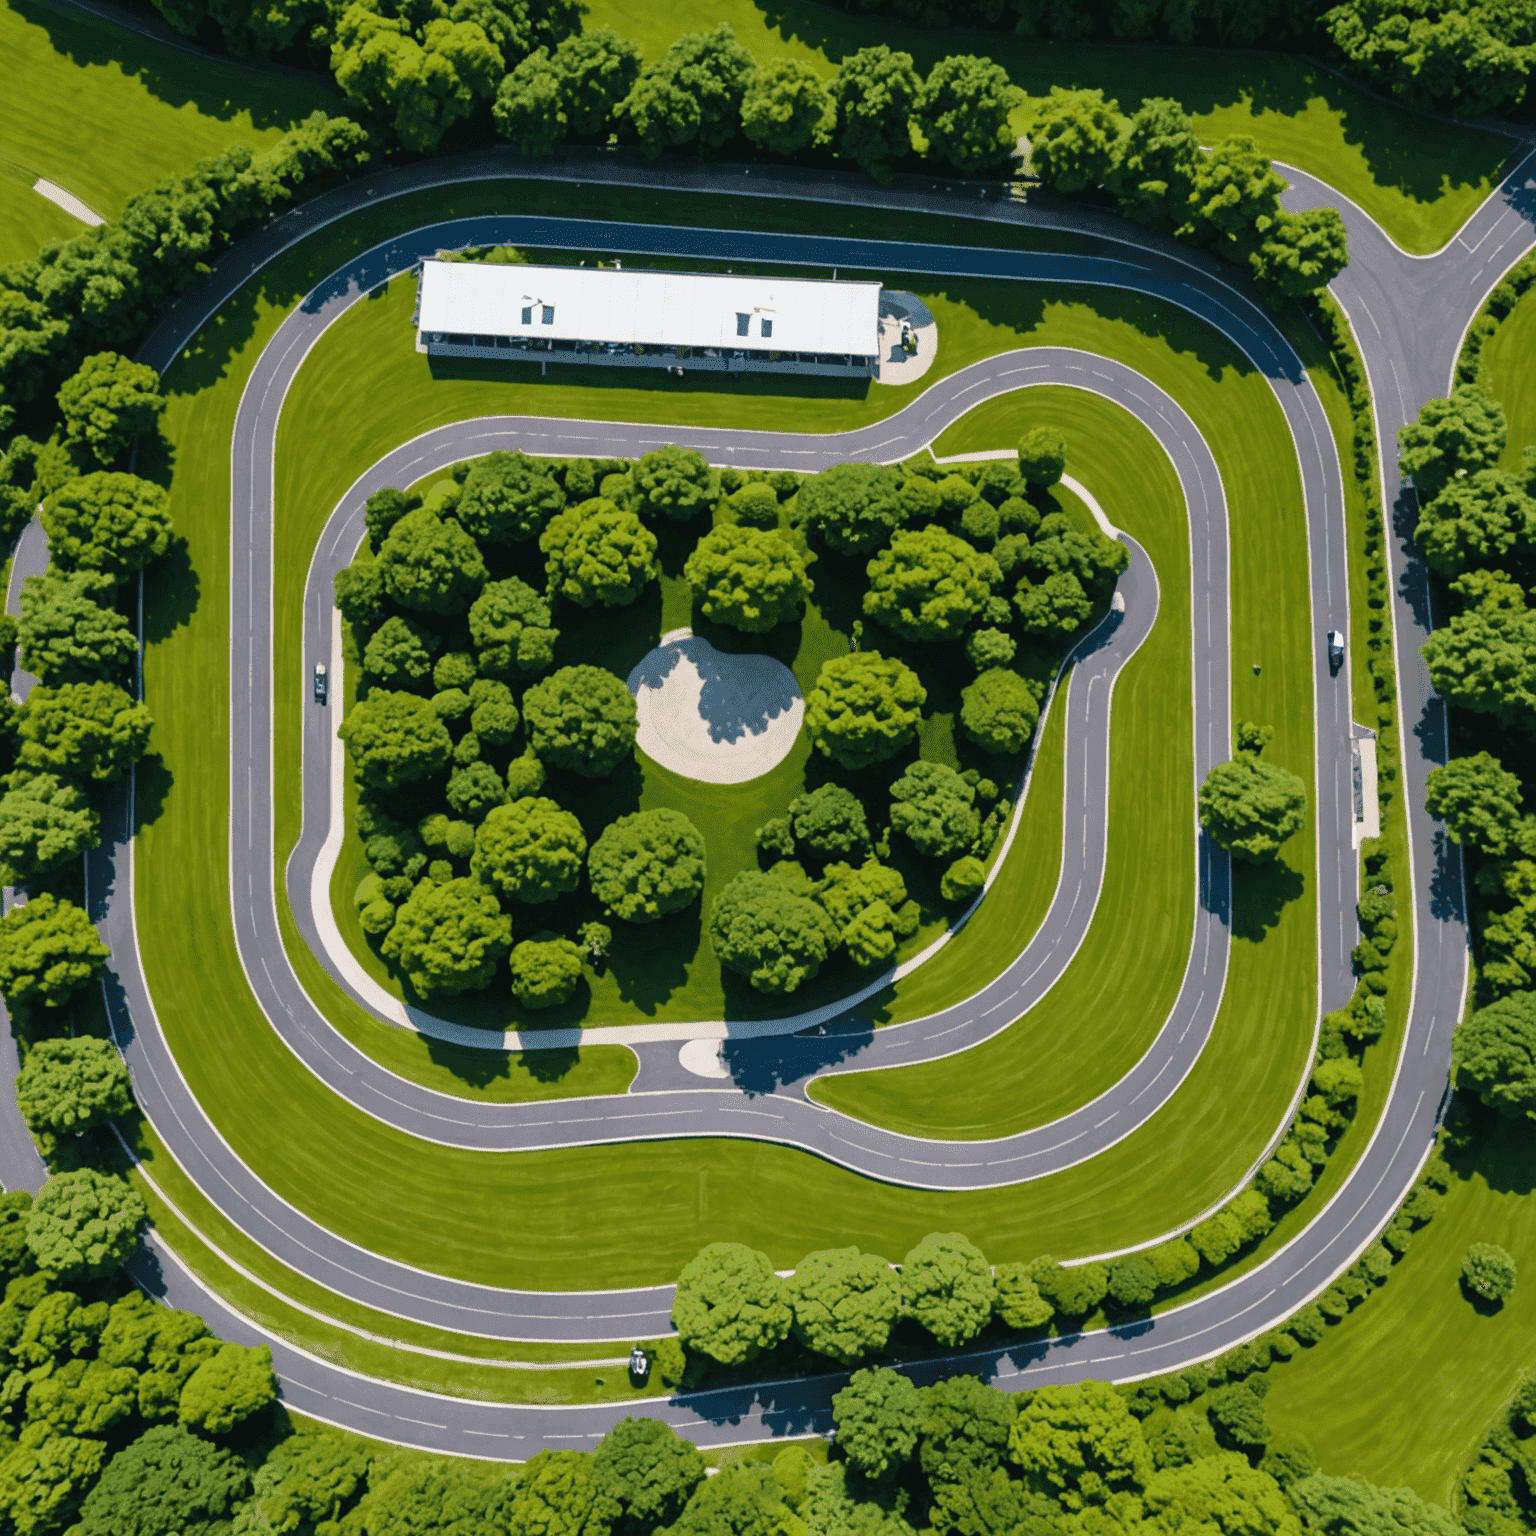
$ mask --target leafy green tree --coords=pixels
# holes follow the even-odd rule
[[[830,863],[815,890],[816,898],[831,917],[852,960],[863,967],[890,960],[900,940],[916,932],[920,917],[915,903],[908,901],[905,884],[899,872],[870,857],[858,869],[842,861]]]
[[[941,896],[944,901],[957,904],[969,902],[981,893],[985,885],[986,871],[981,860],[972,856],[963,856],[952,863],[946,870],[941,880]]]
[[[371,1456],[364,1447],[332,1433],[307,1431],[290,1435],[273,1446],[253,1473],[250,1502],[243,1509],[237,1536],[256,1536],[256,1532],[291,1532],[336,1523],[365,1485]]]
[[[81,1506],[79,1523],[72,1528],[72,1536],[183,1536],[184,1532],[215,1532],[245,1494],[249,1481],[244,1463],[233,1452],[215,1446],[179,1426],[154,1426],[115,1454]]]
[[[1082,1318],[1098,1308],[1108,1293],[1109,1270],[1101,1263],[1062,1265],[1047,1257],[1035,1261],[1031,1266],[1031,1272],[1040,1293],[1057,1311],[1071,1318]]]
[[[1519,777],[1504,770],[1499,760],[1484,751],[1470,756],[1454,758],[1428,774],[1426,802],[1431,815],[1443,819],[1452,842],[1466,843],[1495,856],[1503,855],[1518,837],[1521,827],[1522,786]]]
[[[474,877],[503,898],[533,904],[549,902],[576,889],[588,846],[578,819],[552,799],[528,797],[492,809],[478,828],[471,869]]]
[[[108,1451],[104,1442],[98,1439],[58,1435],[46,1424],[28,1425],[0,1464],[0,1511],[19,1536],[44,1536],[70,1523],[88,1489],[95,1483]]]
[[[524,156],[535,157],[548,155],[564,140],[568,127],[564,81],[547,48],[541,48],[521,60],[500,82],[493,107],[493,115],[498,133]]]
[[[1031,1479],[1062,1495],[1102,1502],[1115,1493],[1135,1493],[1147,1483],[1153,1468],[1138,1421],[1130,1413],[1125,1400],[1113,1387],[1092,1379],[1068,1386],[1049,1385],[1036,1391],[1023,1402],[1009,1436],[1009,1457]]]
[[[488,573],[477,545],[454,517],[440,518],[425,505],[396,521],[377,556],[385,592],[395,601],[409,610],[440,615],[454,615],[466,611],[481,591]]]
[[[112,1368],[98,1361],[75,1359],[55,1366],[51,1372],[33,1385],[27,1397],[27,1420],[46,1425],[56,1433],[64,1435],[104,1434],[134,1411],[137,1378],[131,1370]]]
[[[1059,192],[1074,193],[1092,189],[1110,180],[1119,162],[1123,124],[1115,100],[1106,102],[1100,89],[1069,90],[1053,85],[1049,96],[1037,107],[1030,132],[1031,164],[1036,176]]]
[[[16,1081],[18,1107],[29,1128],[41,1141],[45,1155],[52,1156],[61,1138],[78,1135],[131,1112],[134,1102],[128,1070],[110,1042],[96,1036],[40,1040],[31,1048]]]
[[[956,1348],[978,1335],[991,1318],[995,1293],[991,1271],[979,1249],[958,1233],[931,1233],[909,1251],[902,1263],[902,1309],[947,1348]]]
[[[721,496],[720,477],[697,450],[673,446],[666,446],[643,455],[633,469],[633,480],[639,499],[639,510],[651,520],[687,521],[712,509]]]
[[[1528,729],[1536,711],[1536,610],[1529,609],[1523,589],[1499,571],[1472,570],[1451,583],[1451,591],[1465,601],[1464,610],[1431,634],[1421,649],[1433,686],[1450,704],[1490,716],[1505,728]]]
[[[779,525],[779,500],[772,487],[765,482],[748,482],[728,498],[726,505],[737,523],[754,528],[777,529]]]
[[[1252,755],[1240,753],[1236,758],[1211,768],[1199,789],[1198,805],[1200,825],[1218,845],[1241,859],[1257,863],[1275,858],[1281,844],[1299,831],[1305,820],[1307,798],[1304,784],[1295,774]]]
[[[793,1312],[793,1334],[803,1345],[847,1365],[884,1349],[901,1312],[901,1282],[885,1260],[849,1247],[815,1252],[802,1259],[784,1289]]]
[[[994,1275],[995,1294],[994,1313],[1009,1329],[1028,1330],[1042,1327],[1050,1321],[1055,1311],[1054,1305],[1042,1295],[1029,1264],[1014,1263],[997,1266]]]
[[[388,117],[401,144],[413,153],[431,153],[449,128],[472,112],[477,102],[492,97],[505,67],[502,55],[477,23],[429,20],[415,35],[407,19],[383,15],[363,3],[354,3],[341,12],[331,53],[331,68],[337,83],[349,99],[373,113]]]
[[[1271,299],[1293,298],[1322,292],[1349,262],[1346,230],[1338,210],[1330,208],[1315,208],[1296,213],[1278,210],[1248,260],[1256,285]]]
[[[1066,466],[1066,449],[1065,438],[1057,429],[1043,425],[1032,428],[1021,437],[1018,449],[1019,473],[1030,486],[1046,490],[1060,481]]]
[[[1178,233],[1240,265],[1246,265],[1257,250],[1263,234],[1273,226],[1281,213],[1279,197],[1286,184],[1250,136],[1230,135],[1197,161],[1188,214]]]
[[[1487,1300],[1502,1302],[1512,1294],[1517,1279],[1517,1266],[1512,1256],[1500,1246],[1489,1243],[1474,1243],[1469,1247],[1461,1269],[1462,1280],[1465,1286],[1476,1295]]]
[[[120,580],[165,553],[172,533],[168,494],[152,482],[130,474],[101,471],[68,481],[43,502],[40,517],[49,541],[50,560],[64,571],[88,568]]]
[[[113,1303],[100,1337],[99,1358],[112,1367],[129,1367],[138,1372],[138,1406],[141,1417],[151,1421],[176,1418],[183,1388],[198,1367],[217,1353],[221,1345],[197,1316],[157,1306],[139,1292],[132,1292]]]
[[[622,1508],[596,1473],[593,1457],[581,1451],[544,1451],[538,1453],[527,1462],[513,1495],[508,1530],[537,1532],[544,1536],[605,1536]]]
[[[516,1473],[487,1477],[458,1463],[440,1458],[415,1458],[374,1465],[367,1492],[347,1518],[349,1536],[354,1526],[365,1536],[504,1536],[510,1529],[511,1506],[519,1481]]]
[[[466,477],[456,515],[464,530],[475,538],[503,545],[513,545],[535,539],[550,519],[564,508],[566,496],[545,464],[522,453],[497,451],[475,461]],[[498,102],[498,125],[508,85],[526,65],[546,56],[542,48],[506,77]]]
[[[521,718],[510,689],[506,684],[490,679],[478,679],[470,685],[471,729],[482,743],[494,746],[510,745],[518,729]]]
[[[36,1267],[54,1282],[99,1278],[111,1273],[129,1257],[137,1242],[137,1230],[147,1214],[142,1200],[123,1178],[84,1168],[54,1174],[38,1193],[28,1220],[26,1242]]]
[[[562,39],[554,52],[554,63],[562,78],[565,109],[572,134],[581,139],[606,138],[621,102],[628,96],[640,74],[642,54],[639,45],[608,28],[582,29]]]
[[[600,496],[566,509],[551,520],[538,540],[546,558],[546,573],[550,591],[586,608],[600,602],[605,608],[632,604],[658,572],[656,538],[634,513]]]
[[[685,564],[683,573],[706,617],[749,633],[764,633],[784,621],[798,620],[801,607],[815,588],[806,571],[806,560],[789,540],[776,531],[763,531],[735,524],[720,524],[704,535]]]
[[[748,81],[742,104],[742,129],[748,139],[773,153],[790,156],[809,146],[819,146],[827,142],[836,124],[836,107],[816,72],[798,60],[778,59],[754,71]]]
[[[84,445],[103,466],[109,464],[126,452],[133,437],[157,432],[166,403],[160,392],[160,381],[155,369],[109,351],[88,356],[58,391],[59,410],[64,422],[66,443]]]
[[[224,1342],[213,1356],[200,1363],[181,1390],[178,1419],[184,1425],[211,1435],[223,1434],[275,1401],[278,1389],[269,1346],[248,1347]]]
[[[993,668],[983,672],[962,691],[961,724],[966,736],[985,751],[995,754],[1015,754],[1021,751],[1032,735],[1039,718],[1039,701],[1035,686],[1017,673],[1003,668]]]
[[[1219,1444],[1230,1451],[1261,1453],[1270,1436],[1262,1397],[1250,1389],[1250,1381],[1245,1381],[1227,1386],[1211,1393],[1207,1408],[1208,1418]]]
[[[922,85],[911,56],[882,44],[858,50],[842,60],[830,90],[837,112],[837,151],[880,181],[890,180],[889,162],[905,159],[912,151],[910,123]]]
[[[1461,1528],[1444,1510],[1425,1504],[1411,1489],[1375,1487],[1357,1476],[1335,1477],[1316,1474],[1296,1482],[1288,1491],[1291,1502],[1301,1517],[1305,1531],[1323,1536],[1415,1536],[1458,1536]]]
[[[1006,71],[987,57],[971,55],[952,55],[938,61],[925,80],[914,105],[914,114],[931,156],[945,158],[963,175],[978,173],[1006,161],[1016,143],[1009,124],[1010,113],[1024,100],[1024,93],[1010,82]]]
[[[0,795],[0,879],[13,885],[53,870],[100,843],[100,818],[78,787],[51,774],[37,774]]]
[[[749,1362],[764,1350],[773,1349],[788,1336],[793,1318],[784,1286],[766,1255],[740,1243],[710,1243],[684,1268],[677,1283],[672,1318],[683,1345],[728,1366]]]
[[[805,981],[812,979],[839,941],[838,929],[822,907],[812,898],[808,881],[803,888],[770,874],[749,870],[738,873],[714,899],[709,924],[710,942],[723,967],[748,979],[756,990],[775,995],[792,993]]]
[[[360,554],[351,564],[337,572],[334,578],[334,604],[348,624],[364,629],[377,619],[385,600],[383,575],[375,559],[366,559]]]
[[[667,1536],[776,1536],[794,1530],[795,1517],[784,1501],[783,1492],[770,1465],[760,1462],[733,1464],[702,1484]]]
[[[441,885],[423,882],[398,909],[395,922],[381,945],[386,959],[399,965],[416,991],[424,996],[482,989],[490,983],[497,963],[511,949],[512,921],[502,913],[494,895],[477,880],[457,877]]]
[[[827,783],[790,801],[788,812],[795,837],[817,853],[846,853],[869,846],[869,832],[863,804],[852,792],[841,786]]]
[[[1107,1294],[1116,1306],[1122,1309],[1133,1309],[1149,1305],[1159,1289],[1157,1276],[1149,1262],[1140,1255],[1132,1254],[1117,1260],[1108,1267],[1108,1287]]]
[[[865,555],[879,548],[907,519],[908,507],[902,496],[902,477],[891,467],[845,461],[803,481],[796,502],[796,516],[801,525],[827,548],[846,555]]]
[[[670,46],[662,59],[642,73],[620,109],[632,124],[645,154],[654,159],[666,148],[696,143],[706,150],[718,149],[737,134],[745,90],[756,65],[750,53],[738,42],[731,27],[722,21],[712,32],[686,33]]]
[[[0,923],[0,992],[13,1014],[35,1006],[61,1007],[74,993],[96,980],[111,952],[81,908],[48,892],[40,892],[24,904],[13,906]],[[86,1040],[47,1042],[52,1046],[87,1046]],[[29,1057],[29,1063],[44,1047],[40,1042]],[[27,1076],[25,1069],[18,1080],[18,1089]],[[106,1043],[92,1040],[87,1049]]]
[[[512,949],[510,960],[512,992],[522,1006],[535,1009],[558,1005],[568,1001],[580,984],[582,972],[581,951],[573,941],[560,937],[521,941]]]
[[[1147,1527],[1158,1536],[1173,1536],[1194,1527],[1218,1536],[1299,1536],[1299,1525],[1279,1484],[1267,1473],[1251,1466],[1245,1456],[1228,1451],[1158,1471],[1150,1477],[1143,1495]]]
[[[909,765],[892,786],[891,829],[907,836],[919,852],[936,857],[953,855],[971,846],[981,824],[974,804],[976,791],[959,773],[942,763],[920,760]]]
[[[1449,580],[1474,567],[1507,567],[1511,558],[1527,560],[1536,546],[1536,504],[1516,477],[1496,468],[1484,469],[1453,480],[1421,509],[1414,537],[1429,566]]]
[[[1093,605],[1077,576],[1068,570],[1047,575],[1040,583],[1031,583],[1027,578],[1020,581],[1014,600],[1019,613],[1021,628],[1028,634],[1057,639],[1068,637],[1080,630],[1091,614]]]
[[[1002,576],[993,558],[934,524],[920,531],[908,530],[895,533],[888,548],[879,552],[868,566],[870,584],[863,601],[864,612],[908,640],[928,641],[954,639],[982,612]]]
[[[563,668],[526,690],[522,709],[532,748],[540,759],[588,778],[604,777],[633,753],[637,729],[636,705],[626,686],[612,673],[600,667],[584,665]]]
[[[1064,514],[1054,513],[1042,520],[1023,558],[1024,569],[1039,580],[1058,574],[1072,574],[1084,590],[1091,593],[1104,591],[1128,565],[1127,546],[1096,531],[1089,533],[1076,529]]]
[[[450,774],[446,795],[449,808],[457,817],[477,825],[494,810],[507,804],[507,795],[501,777],[488,763],[474,760]]]
[[[375,689],[354,705],[337,730],[367,784],[391,790],[436,773],[446,766],[453,747],[448,731],[429,700],[412,693]]]
[[[967,637],[965,646],[967,659],[979,673],[995,668],[1008,666],[1013,660],[1017,647],[1013,638],[995,626],[972,631]]]
[[[923,1388],[919,1428],[919,1464],[930,1485],[965,1482],[979,1474],[988,1474],[1000,1466],[1015,1416],[1014,1404],[1008,1395],[986,1385],[973,1375],[956,1375]]]
[[[1503,407],[1474,383],[1458,386],[1448,398],[1432,398],[1424,403],[1416,420],[1398,431],[1399,465],[1403,474],[1411,478],[1423,502],[1435,500],[1454,479],[1497,467],[1505,447],[1507,428]]]
[[[1477,1094],[1483,1102],[1506,1118],[1536,1120],[1536,993],[1521,990],[1470,1013],[1452,1036],[1453,1066],[1458,1086]]]
[[[21,587],[20,664],[47,685],[78,683],[121,674],[137,655],[137,639],[127,618],[112,606],[116,586],[112,578],[90,569],[25,578]]]
[[[1194,187],[1194,172],[1203,151],[1192,120],[1177,100],[1154,97],[1145,99],[1124,128],[1113,167],[1105,180],[1117,197],[1121,213],[1150,228],[1170,230],[1182,221]]]
[[[69,1291],[47,1290],[44,1279],[45,1291],[20,1321],[19,1337],[10,1337],[11,1352],[18,1363],[27,1366],[44,1366],[73,1357],[86,1357],[94,1352],[109,1317],[109,1309],[105,1301],[84,1305],[78,1296]]]
[[[419,492],[408,492],[395,488],[385,488],[368,497],[365,506],[365,522],[371,547],[375,552],[379,550],[395,524],[407,513],[415,510],[422,505],[423,498]]]
[[[499,678],[540,671],[552,662],[554,646],[560,632],[552,626],[548,600],[526,583],[515,577],[487,583],[469,610],[470,633],[477,651],[477,667],[484,677]]]
[[[599,1443],[593,1455],[593,1470],[598,1483],[621,1507],[626,1528],[648,1532],[672,1524],[706,1477],[705,1461],[691,1443],[679,1437],[671,1427],[659,1419],[625,1417]]]
[[[153,722],[146,706],[136,702],[123,689],[107,681],[34,688],[17,716],[18,766],[33,772],[101,783],[117,780],[144,754]]]
[[[593,845],[588,863],[593,893],[606,909],[627,922],[646,923],[685,909],[698,898],[706,877],[706,844],[701,832],[685,814],[671,809],[657,808],[620,817],[606,827]]]
[[[848,1385],[832,1396],[832,1412],[839,1447],[853,1466],[867,1477],[878,1479],[895,1474],[910,1457],[917,1443],[922,1409],[922,1393],[909,1379],[886,1367],[855,1371]]]

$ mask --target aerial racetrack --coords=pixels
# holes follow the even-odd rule
[[[1084,640],[1064,686],[1065,793],[1062,873],[1054,901],[1027,948],[980,991],[929,1019],[851,1034],[732,1043],[732,1070],[772,1050],[776,1086],[750,1097],[731,1083],[691,1082],[676,1068],[679,1033],[631,1043],[641,1068],[628,1094],[513,1105],[453,1097],[409,1080],[355,1047],[327,1020],[298,976],[278,914],[274,717],[274,468],[281,406],[312,347],[351,306],[440,247],[471,242],[739,259],[745,236],[647,226],[603,227],[506,215],[416,229],[354,259],[301,300],[266,343],[231,427],[229,888],[239,965],[290,1069],[408,1142],[479,1151],[575,1150],[603,1143],[745,1136],[798,1149],[903,1189],[978,1190],[1042,1178],[1112,1148],[1172,1100],[1216,1023],[1231,942],[1230,876],[1224,855],[1202,845],[1194,935],[1176,1002],[1147,1051],[1110,1091],[1065,1117],[1000,1140],[938,1141],[898,1134],[813,1103],[804,1089],[816,1075],[932,1059],[982,1045],[1047,992],[1081,943],[1105,879],[1113,684],[1156,619],[1158,586],[1186,573],[1154,570],[1133,543],[1122,617]],[[331,654],[330,578],[357,546],[364,497],[495,447],[630,454],[662,440],[699,447],[712,462],[803,469],[844,459],[899,460],[926,446],[980,400],[1036,385],[1070,385],[1110,397],[1140,420],[1172,461],[1188,511],[1194,601],[1193,752],[1195,778],[1228,755],[1233,728],[1226,497],[1214,454],[1178,401],[1122,363],[1059,347],[998,354],[939,380],[883,423],[833,436],[508,417],[441,425],[376,462],[340,502],[320,539],[302,612],[305,657]],[[1442,747],[1430,730],[1404,751],[1412,854],[1415,988],[1388,1104],[1349,1176],[1288,1243],[1229,1283],[1132,1326],[953,1356],[1005,1386],[1155,1374],[1207,1357],[1266,1330],[1322,1290],[1375,1236],[1413,1180],[1431,1144],[1463,982],[1465,944],[1453,864],[1422,809],[1422,779]],[[230,1225],[327,1290],[387,1313],[464,1333],[514,1339],[624,1341],[665,1331],[671,1288],[524,1291],[442,1275],[362,1247],[300,1210],[249,1168],[188,1084],[157,1016],[134,924],[132,841],[116,841],[92,861],[91,891],[107,893],[104,931],[115,950],[108,1004],[147,1119],[181,1169]],[[1311,635],[1349,627],[1342,483],[1330,425],[1299,357],[1259,308],[1198,265],[1127,243],[1113,258],[782,236],[750,238],[752,258],[904,273],[1111,285],[1172,302],[1221,332],[1260,370],[1290,430],[1305,502]],[[1528,226],[1515,206],[1523,169],[1443,254],[1399,280],[1404,259],[1348,207],[1355,262],[1336,286],[1377,388],[1390,376],[1399,396],[1377,402],[1383,442],[1425,395],[1443,389],[1464,323],[1503,268],[1490,263]],[[633,1402],[556,1409],[428,1394],[357,1374],[260,1330],[195,1281],[156,1240],[170,1300],[214,1316],[227,1337],[270,1342],[290,1406],[363,1433],[458,1454],[516,1456],[602,1434]],[[1308,658],[1315,757],[1308,836],[1316,841],[1317,1013],[1347,997],[1356,875],[1351,833],[1349,688],[1314,645]],[[690,1394],[651,1408],[703,1445],[825,1427],[831,1378]],[[332,719],[311,710],[303,741],[303,829],[285,877],[301,936],[314,944],[313,875],[333,819]],[[1415,654],[1426,617],[1398,584],[1394,604],[1404,727],[1438,719]],[[231,270],[168,318],[144,355],[163,370],[246,276]],[[1419,292],[1459,292],[1438,328],[1407,306]],[[337,196],[335,217],[393,190],[383,177]],[[367,1189],[370,1170],[341,1170]]]

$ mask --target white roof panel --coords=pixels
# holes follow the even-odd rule
[[[878,352],[879,283],[634,270],[426,261],[422,267],[418,324],[421,331],[670,346],[713,347],[873,355]],[[544,323],[545,309],[553,308],[552,323]],[[746,335],[740,333],[741,316],[748,318]]]

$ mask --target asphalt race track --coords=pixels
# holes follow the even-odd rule
[[[1258,308],[1196,263],[1138,249],[1129,230],[1124,260],[588,224],[511,218],[478,220],[404,237],[353,261],[292,313],[258,364],[235,430],[232,886],[240,954],[269,1018],[312,1069],[370,1112],[419,1133],[475,1146],[564,1145],[635,1138],[634,1125],[596,1123],[568,1132],[522,1123],[551,1114],[550,1106],[480,1106],[425,1093],[357,1058],[307,1004],[277,941],[270,828],[270,606],[251,597],[270,590],[270,445],[283,392],[314,337],[348,303],[416,260],[412,244],[519,243],[845,265],[874,270],[1110,283],[1164,296],[1218,325],[1265,371],[1292,426],[1306,490],[1314,634],[1347,626],[1340,477],[1325,417],[1299,365]],[[935,1372],[967,1366],[1009,1389],[1096,1374],[1124,1380],[1211,1356],[1271,1326],[1326,1286],[1380,1230],[1416,1175],[1431,1142],[1464,987],[1466,946],[1458,864],[1423,809],[1423,777],[1444,752],[1444,722],[1416,654],[1431,620],[1411,544],[1412,503],[1389,471],[1404,766],[1412,842],[1415,982],[1408,1029],[1390,1099],[1367,1150],[1340,1191],[1284,1249],[1222,1290],[1128,1328],[949,1358]],[[946,1016],[966,1038],[937,1045],[929,1022],[833,1042],[845,1061],[826,1061],[822,1042],[786,1059],[782,1041],[732,1045],[735,1083],[751,1075],[758,1046],[776,1051],[773,1090],[747,1101],[735,1085],[561,1102],[610,1119],[645,1106],[665,1123],[645,1134],[768,1134],[894,1182],[952,1188],[1016,1182],[1103,1148],[1039,1148],[1040,1167],[991,1178],[976,1164],[1008,1143],[914,1143],[806,1104],[802,1083],[813,1071],[874,1066],[904,1036],[914,1041],[899,1060],[925,1060],[992,1032],[973,1000]],[[1367,356],[1384,444],[1427,395],[1444,391],[1465,324],[1504,269],[1532,242],[1530,164],[1516,172],[1443,253],[1414,267],[1356,210],[1346,207],[1355,261],[1334,286]],[[131,921],[131,843],[123,839],[91,859],[90,885],[115,955],[107,996],[144,1111],[204,1192],[261,1245],[306,1244],[317,1231],[240,1166],[188,1093],[168,1055],[144,987]],[[292,1407],[367,1434],[461,1454],[526,1457],[541,1446],[590,1442],[633,1406],[517,1407],[433,1396],[364,1377],[269,1338]],[[310,1256],[324,1283],[345,1294],[376,1285],[382,1309],[410,1316],[430,1306],[441,1326],[512,1337],[631,1338],[658,1332],[669,1290],[547,1295],[468,1287],[382,1260],[322,1233],[332,1251]],[[600,427],[602,445],[543,447],[545,452],[634,452],[631,442],[692,441],[713,460],[814,469],[814,455],[894,459],[916,450],[967,405],[1025,382],[1086,382],[1048,374],[1052,365],[1100,371],[1093,387],[1127,405],[1164,440],[1182,412],[1149,420],[1145,380],[1085,354],[1058,354],[1037,377],[1004,383],[1003,369],[1046,358],[1045,349],[980,364],[941,383],[900,416],[843,440]],[[1126,579],[1126,620],[1085,655],[1068,689],[1069,749],[1091,777],[1077,805],[1087,832],[1072,903],[1058,891],[1047,950],[1076,945],[1101,879],[1103,782],[1111,681],[1151,621],[1156,577],[1138,560]],[[1348,994],[1355,870],[1349,837],[1348,674],[1329,680],[1319,645],[1315,661],[1321,1006],[1334,1007]],[[703,1445],[826,1427],[831,1376],[646,1404]],[[151,340],[147,358],[163,366],[257,259],[351,207],[412,187],[410,172],[347,187],[263,234],[264,248],[220,267],[203,295],[188,296]],[[1205,860],[1195,947],[1178,1008],[1129,1082],[1163,1051],[1176,1064],[1177,1025],[1193,1026],[1225,967],[1225,867]],[[418,472],[471,455],[575,423],[458,423],[400,451],[426,454]],[[258,1333],[150,1243],[135,1263],[146,1284],[209,1318],[227,1336],[253,1341]],[[1202,645],[1196,606],[1196,648],[1220,659],[1196,692],[1196,773],[1227,754],[1226,644]],[[347,527],[372,485],[358,484],[339,508],[317,567],[345,563],[357,538]],[[877,1167],[879,1155],[919,1149],[954,1164],[922,1178]],[[747,1102],[784,1115],[792,1133],[731,1125],[723,1116]],[[305,740],[305,830],[290,881],[312,835],[311,796],[330,792]],[[1190,506],[1199,592],[1201,482],[1174,455]],[[939,416],[946,390],[976,380],[943,420],[902,423],[921,406]],[[390,1089],[388,1115],[358,1080],[361,1063]],[[861,1143],[834,1154],[811,1133],[856,1130]],[[1130,1121],[1137,1113],[1120,1084],[1098,1104]],[[1106,233],[1104,221],[1056,215],[1036,221]],[[1034,945],[993,987],[1020,988]],[[1206,611],[1218,637],[1225,629],[1225,587]],[[1296,175],[1302,204],[1337,199]],[[376,467],[383,484],[403,479],[393,454]],[[1177,445],[1192,465],[1204,450],[1194,435]],[[715,1118],[708,1130],[683,1125],[682,1115]],[[1130,1127],[1105,1124],[1109,1142]]]

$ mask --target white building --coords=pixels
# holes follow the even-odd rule
[[[532,359],[570,363],[866,377],[874,375],[879,349],[879,283],[587,267],[508,265],[430,260],[421,264],[417,348],[435,356]]]

